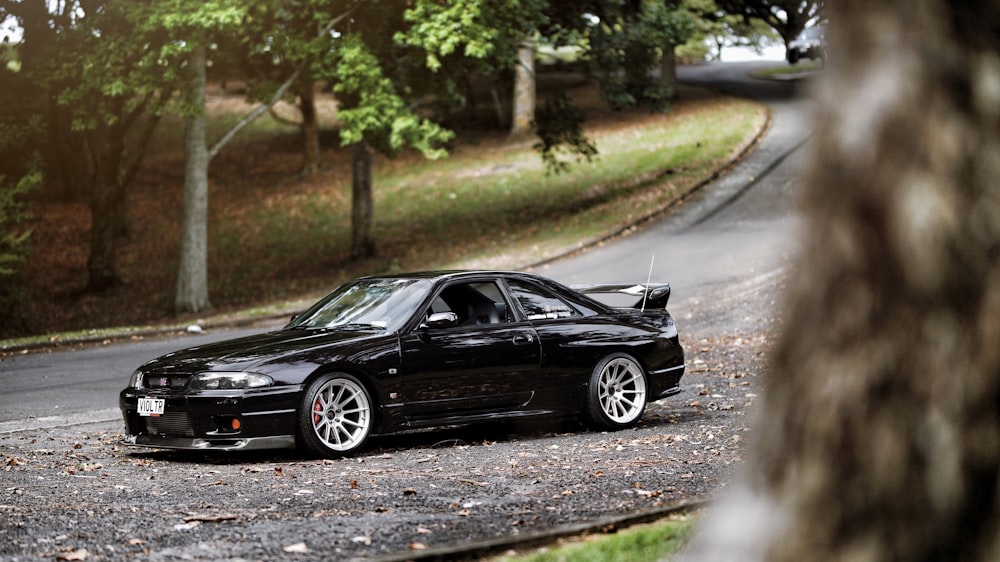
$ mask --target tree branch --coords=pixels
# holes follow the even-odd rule
[[[281,99],[309,63],[310,59],[306,57],[298,66],[289,78],[285,80],[268,100],[259,105],[242,119],[231,127],[208,151],[208,157],[209,161],[240,131],[266,112]],[[352,14],[361,4],[356,4],[348,10],[330,20],[317,34],[317,38],[322,37],[331,31],[335,25]]]

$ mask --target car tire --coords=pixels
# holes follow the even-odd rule
[[[647,386],[643,369],[633,357],[624,353],[616,353],[603,358],[595,367],[590,378],[587,399],[587,412],[590,419],[597,428],[615,430],[627,428],[636,425],[644,410],[647,402]]]
[[[358,378],[346,373],[335,373],[319,377],[309,385],[298,414],[299,435],[302,443],[311,452],[330,458],[338,458],[350,455],[365,445],[374,425],[374,403],[368,390]]]

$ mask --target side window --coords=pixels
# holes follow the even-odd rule
[[[495,282],[475,282],[455,284],[445,287],[432,303],[429,313],[452,312],[458,316],[460,325],[476,325],[505,323],[510,321],[509,308],[501,292]]]
[[[510,288],[527,316],[528,320],[535,320],[577,317],[582,315],[576,309],[564,301],[545,292],[541,289],[528,284],[517,281],[510,281]]]

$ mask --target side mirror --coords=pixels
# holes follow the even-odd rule
[[[428,316],[427,320],[421,324],[421,328],[428,328],[435,329],[448,328],[456,326],[459,324],[459,316],[453,312],[442,312],[440,313],[434,313]]]

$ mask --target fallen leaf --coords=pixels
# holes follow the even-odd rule
[[[184,522],[217,522],[235,520],[238,518],[236,514],[220,514],[216,515],[200,514],[196,514],[184,518]]]
[[[308,553],[309,551],[308,546],[303,542],[290,545],[284,547],[283,550],[286,553]]]
[[[408,545],[409,550],[426,550],[428,547],[424,543],[418,542],[413,542]]]
[[[87,559],[89,552],[85,549],[79,549],[74,551],[69,552],[58,555],[57,560],[64,561],[82,561]]]

